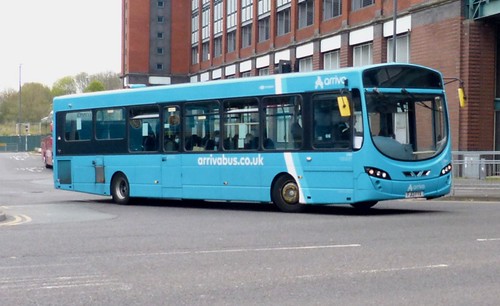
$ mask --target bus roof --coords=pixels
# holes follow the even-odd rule
[[[192,83],[136,88],[63,96],[54,98],[54,111],[69,110],[75,110],[91,108],[117,107],[132,104],[152,104],[162,102],[175,102],[194,101],[268,95],[289,94],[312,91],[349,89],[362,86],[362,78],[363,72],[370,69],[400,66],[428,69],[440,75],[437,71],[421,66],[410,64],[386,63],[359,67],[351,67],[334,70],[319,70],[308,72],[280,74],[265,76],[218,80],[206,82]]]

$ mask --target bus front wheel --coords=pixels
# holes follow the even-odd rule
[[[278,178],[274,184],[272,188],[271,195],[272,202],[283,212],[300,212],[304,210],[304,205],[299,203],[299,187],[295,180],[289,176],[285,175]]]
[[[115,203],[125,205],[129,203],[130,201],[130,190],[129,183],[125,175],[121,173],[117,173],[113,178],[111,184],[111,192],[113,200]]]

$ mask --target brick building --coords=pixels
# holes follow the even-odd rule
[[[438,69],[448,78],[459,78],[464,80],[469,106],[460,110],[456,90],[459,82],[451,82],[446,87],[449,102],[454,150],[500,150],[500,62],[497,58],[500,53],[500,0],[481,1],[467,0],[397,0],[396,36],[394,33],[394,1],[388,0],[144,0],[123,0],[123,32],[122,73],[125,85],[137,83],[152,85],[186,82],[197,82],[237,77],[272,74],[280,60],[290,60],[295,71],[330,69],[392,61],[394,35],[396,39],[396,61],[420,64]]]

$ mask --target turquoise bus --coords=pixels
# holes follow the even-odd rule
[[[325,204],[349,204],[357,208],[368,208],[383,200],[411,198],[437,198],[449,193],[451,185],[451,145],[448,112],[442,75],[437,71],[422,66],[407,64],[380,64],[329,71],[279,74],[267,76],[122,90],[58,97],[54,99],[53,165],[55,188],[59,189],[111,196],[116,203],[127,204],[134,198],[185,199],[274,203],[281,211],[298,212],[308,205]]]

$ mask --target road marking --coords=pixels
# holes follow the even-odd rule
[[[26,223],[28,223],[32,221],[32,218],[26,215],[17,215],[13,216],[14,220],[6,222],[0,223],[0,227],[3,226],[11,226],[20,225]]]
[[[418,266],[410,267],[390,268],[382,269],[362,270],[358,272],[360,273],[369,274],[373,273],[394,272],[406,271],[415,270],[423,270],[439,268],[446,268],[450,266],[446,264],[438,264],[436,265]]]
[[[63,289],[81,288],[90,287],[111,287],[111,289],[126,290],[130,290],[130,287],[117,279],[108,277],[104,275],[68,275],[66,276],[56,276],[40,278],[34,277],[14,277],[0,278],[0,290],[40,290]]]
[[[476,241],[481,242],[496,241],[500,241],[500,238],[478,238],[480,239],[476,239]]]
[[[204,254],[241,253],[255,252],[274,251],[314,250],[326,249],[339,248],[345,248],[360,247],[360,244],[346,244],[344,245],[326,245],[306,246],[286,247],[264,248],[251,248],[229,249],[208,250],[190,251],[180,251],[164,252],[146,253],[124,254],[119,256],[127,257],[150,256],[180,255]]]
[[[239,249],[217,250],[195,251],[194,254],[222,253],[250,252],[270,251],[297,250],[311,250],[320,249],[337,248],[360,247],[360,244],[348,244],[346,245],[327,245],[309,246],[287,247],[265,248],[247,248]]]

